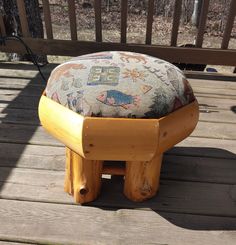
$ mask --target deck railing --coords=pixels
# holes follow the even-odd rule
[[[79,41],[77,35],[77,28],[75,6],[75,0],[67,0],[68,4],[68,14],[70,26],[71,40],[59,40],[53,38],[53,31],[49,4],[49,0],[42,0],[46,34],[47,38],[43,39],[30,37],[29,27],[28,26],[25,7],[24,0],[17,0],[17,4],[22,32],[23,39],[31,48],[36,53],[41,53],[51,55],[74,56],[98,51],[109,50],[127,50],[149,54],[173,62],[196,63],[219,65],[229,65],[236,66],[236,49],[228,49],[232,30],[236,13],[236,0],[231,0],[230,6],[227,18],[226,26],[224,30],[221,48],[202,48],[206,23],[210,0],[203,0],[195,47],[177,47],[178,33],[180,23],[182,0],[175,0],[173,20],[170,43],[170,46],[156,45],[152,44],[152,31],[154,8],[154,0],[149,0],[148,5],[148,9],[146,29],[146,39],[144,44],[127,43],[127,27],[128,5],[128,0],[121,0],[121,5],[120,42],[104,42],[102,35],[102,21],[101,0],[94,0],[95,22],[95,33],[96,41]],[[0,46],[0,51],[7,52],[24,52],[24,48],[15,41],[11,40],[6,42],[6,46]],[[0,14],[0,29],[3,36],[6,34],[3,18]]]

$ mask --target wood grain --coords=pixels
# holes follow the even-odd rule
[[[63,145],[47,133],[45,131],[43,128],[29,125],[0,124],[0,142],[23,143],[35,144],[44,145],[61,146]],[[235,124],[228,124],[226,128],[223,123],[200,122],[197,127],[194,131],[191,136],[194,137],[208,138],[219,139],[225,139],[232,140],[236,139]]]
[[[236,219],[228,218],[212,217],[185,215],[180,216],[176,214],[160,213],[159,214],[153,211],[131,210],[126,210],[108,211],[96,208],[42,203],[21,202],[5,200],[0,200],[1,209],[0,215],[4,221],[1,226],[0,235],[1,239],[17,239],[25,242],[65,244],[94,244],[94,242],[102,244],[110,244],[111,237],[114,244],[148,244],[152,243],[159,244],[174,244],[179,245],[192,243],[194,240],[196,245],[205,244],[212,244],[219,245],[223,244],[234,244],[235,232],[220,231],[219,228],[212,232],[207,231],[207,227],[210,229],[215,227],[224,227],[224,223],[229,228],[235,227],[234,223]],[[201,227],[190,230],[182,227],[192,227]],[[168,235],[165,234],[168,229]],[[16,234],[15,230],[19,231]],[[174,225],[179,223],[181,225]]]
[[[128,1],[126,0],[121,0],[121,38],[120,42],[122,43],[126,43],[127,39],[127,22],[128,6]]]
[[[25,124],[39,126],[40,124],[38,117],[38,113],[37,110],[33,110],[27,109],[28,110],[20,109],[2,108],[0,108],[0,122],[3,123]]]
[[[236,2],[233,0],[231,0],[230,6],[229,9],[229,13],[228,15],[226,24],[221,45],[222,50],[223,49],[227,49],[229,44],[230,39],[232,30],[234,24],[234,20],[236,15]]]
[[[11,167],[35,169],[61,170],[65,170],[65,151],[64,147],[44,146],[38,145],[22,144],[0,143],[0,166]]]
[[[160,171],[162,163],[162,153],[161,155],[157,155],[150,161],[141,162],[133,161],[127,161],[126,164],[125,174],[124,191],[125,196],[132,201],[139,202],[149,199],[154,196],[155,196],[159,188],[160,178]]]
[[[235,163],[236,159],[236,155],[231,155],[235,159],[216,158],[196,156],[188,156],[184,155],[180,156],[176,155],[166,155],[164,156],[161,175],[162,179],[167,179],[189,181],[194,181],[214,183],[223,184],[236,184],[236,165]],[[190,147],[186,147],[186,151],[191,149]],[[181,152],[180,149],[177,154]],[[208,149],[205,149],[206,153]]]
[[[221,80],[219,80],[211,79],[207,76],[203,77],[205,78],[204,80],[199,78],[200,79],[194,78],[194,79],[192,78],[188,79],[193,88],[199,88],[199,89],[203,88],[207,88],[214,92],[214,91],[218,89],[231,90],[236,90],[236,77],[235,75],[227,77],[233,80],[227,82],[227,78],[226,77],[224,82],[223,77]],[[222,75],[218,76],[216,77],[222,77]]]
[[[95,30],[96,42],[102,42],[102,27],[101,10],[101,0],[94,0],[94,4],[95,18]]]
[[[179,27],[181,15],[182,9],[182,0],[175,0],[174,13],[173,21],[172,25],[171,38],[171,46],[176,46],[177,44],[177,40]]]
[[[0,14],[0,32],[2,36],[5,36],[6,35],[6,31],[4,21],[3,16],[4,15]]]
[[[52,23],[50,10],[49,1],[50,0],[42,0],[43,6],[44,19],[46,31],[47,37],[47,39],[53,39]]]
[[[18,95],[20,96],[12,95],[1,95],[0,93],[0,108],[8,108],[21,109],[19,108],[25,109],[29,109],[36,110],[38,106],[39,102],[39,97],[31,96],[24,96]]]
[[[93,201],[97,198],[100,192],[101,186],[102,169],[103,161],[93,161],[84,159],[80,156],[68,148],[66,150],[66,172],[64,188],[65,191],[74,196],[75,202],[81,204]]]
[[[75,4],[75,0],[68,0],[68,8],[69,16],[70,26],[71,36],[71,40],[77,40],[77,29],[76,14],[75,10],[76,10]]]
[[[22,245],[22,243],[23,242],[18,243],[18,242],[11,241],[11,239],[8,240],[10,241],[0,241],[0,245]],[[24,242],[23,244],[30,245],[34,245],[31,243],[26,243]]]
[[[227,127],[225,124],[221,123],[202,122],[199,122],[196,128],[191,135],[193,137],[211,138],[218,139],[227,139],[236,140],[236,124],[227,124]]]
[[[199,21],[197,37],[196,38],[196,47],[198,48],[202,47],[204,35],[205,28],[207,17],[208,11],[210,0],[203,0],[201,8],[201,12]]]
[[[24,125],[4,124],[0,124],[0,142],[10,143],[27,144],[45,145],[58,146],[64,146],[54,138],[47,133],[42,127],[38,127],[29,125]]]
[[[30,35],[28,24],[26,13],[25,5],[24,1],[20,0],[16,0],[16,2],[19,14],[20,22],[21,26],[21,30],[24,37],[29,37]]]
[[[160,211],[203,215],[236,217],[235,196],[235,184],[210,183],[187,181],[167,180],[161,179],[159,193],[154,197],[147,201],[139,203],[130,201],[123,196],[123,179],[103,179],[102,186],[102,192],[98,199],[92,203],[92,206],[111,208],[148,208],[159,212]],[[32,201],[37,202],[58,203],[62,204],[64,203],[71,204],[75,203],[72,197],[63,191],[64,177],[64,171],[33,170],[27,169],[13,169],[11,172],[9,168],[1,169],[0,178],[5,182],[3,186],[1,180],[0,183],[1,186],[0,199],[12,199]]]
[[[152,28],[153,22],[154,6],[154,0],[149,0],[148,5],[147,23],[146,30],[146,39],[145,43],[149,45],[151,44],[152,40]]]
[[[114,43],[106,42],[73,41],[69,40],[48,40],[32,38],[24,38],[23,40],[31,47],[33,52],[38,53],[52,55],[73,56],[85,54],[102,51],[117,50],[129,51],[131,50],[136,52],[148,54],[171,62],[182,62],[187,63],[200,64],[205,63],[215,65],[229,65],[234,66],[236,65],[235,56],[236,51],[232,49],[233,50],[212,49],[202,48],[195,48],[173,47],[153,45],[135,44]],[[7,46],[0,46],[0,51],[5,52],[15,52],[24,53],[24,48],[19,44],[15,41],[7,41]]]
[[[233,140],[225,140],[223,139],[217,140],[210,138],[204,138],[188,137],[183,141],[176,145],[177,146],[170,151],[174,152],[181,151],[181,155],[209,157],[222,158],[230,158],[236,154],[235,141]],[[180,150],[179,147],[182,147]],[[182,148],[184,147],[188,147],[186,148]]]
[[[161,173],[160,189],[157,196],[143,203],[135,203],[126,199],[123,194],[124,183],[122,176],[112,177],[104,176],[102,183],[102,192],[98,199],[87,206],[74,205],[73,197],[63,192],[65,160],[65,153],[64,146],[51,137],[37,124],[38,92],[45,84],[41,83],[36,70],[29,66],[2,64],[0,70],[0,120],[5,120],[0,126],[0,244],[15,245],[14,243],[53,244],[110,244],[112,239],[112,244],[175,244],[179,245],[192,244],[214,244],[218,245],[225,244],[234,245],[236,240],[236,208],[235,204],[236,196],[236,175],[235,114],[232,107],[235,103],[235,88],[234,77],[204,75],[205,80],[194,79],[190,81],[200,104],[200,110],[206,112],[200,114],[200,122],[192,137],[188,137],[166,153],[164,157]],[[82,45],[86,52],[98,48],[118,47],[123,48],[123,46],[105,46],[92,44],[90,48],[87,43]],[[154,50],[145,45],[144,50],[150,53]],[[207,52],[199,51],[202,61]],[[35,47],[42,47],[39,40]],[[219,61],[221,53],[215,53]],[[51,68],[46,68],[48,75]],[[215,81],[219,78],[226,81]],[[176,50],[177,58],[180,51]],[[134,46],[128,45],[131,50]],[[195,61],[200,58],[196,56]]]

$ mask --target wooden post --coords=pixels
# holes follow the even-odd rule
[[[141,202],[154,196],[159,188],[160,172],[162,160],[162,154],[158,155],[157,155],[150,161],[144,161],[140,162],[132,161],[126,162],[126,171],[125,178],[124,193],[127,198],[133,201]]]
[[[101,161],[86,160],[68,148],[67,147],[66,158],[66,169],[65,184],[64,188],[66,192],[73,195],[76,202],[81,204],[85,203],[90,202],[96,199],[100,192],[101,184],[102,166],[103,162]]]
[[[65,177],[64,190],[71,195],[73,195],[73,177],[72,173],[73,175],[72,168],[72,159],[71,161],[72,157],[71,151],[70,149],[66,147],[66,160]]]

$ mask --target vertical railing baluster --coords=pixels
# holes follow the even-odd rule
[[[121,43],[126,43],[127,39],[127,19],[128,5],[128,1],[126,0],[121,0]]]
[[[201,48],[203,43],[204,34],[205,28],[207,17],[209,5],[210,0],[203,0],[202,7],[201,6],[201,11],[199,23],[197,36],[196,40],[196,44],[195,46],[199,48]]]
[[[232,0],[230,5],[229,12],[228,16],[227,21],[223,35],[223,41],[222,39],[221,49],[227,49],[229,44],[231,34],[234,22],[234,21],[236,14],[236,1],[234,0]]]
[[[3,17],[4,16],[0,15],[0,32],[2,36],[6,36],[6,31],[4,22]]]
[[[70,26],[71,36],[71,40],[77,40],[77,26],[76,21],[75,4],[75,0],[68,0],[68,8],[69,16]]]
[[[154,0],[149,0],[148,7],[147,23],[146,30],[146,44],[150,45],[152,41],[152,28],[153,22],[154,6]]]
[[[101,12],[101,0],[94,0],[94,4],[95,18],[95,28],[96,38],[96,42],[102,42],[102,29]]]
[[[50,11],[49,0],[42,0],[43,6],[44,19],[46,31],[47,37],[47,39],[53,39],[53,37],[52,24]]]
[[[172,28],[171,37],[171,46],[176,46],[177,44],[178,33],[180,22],[181,15],[182,9],[182,0],[175,0],[174,12]]]
[[[24,0],[16,0],[18,10],[19,14],[20,21],[22,33],[23,37],[29,37],[30,35],[28,24],[27,17],[26,13],[25,4]]]

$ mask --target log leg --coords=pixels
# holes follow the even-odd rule
[[[71,151],[70,149],[66,147],[66,163],[65,174],[64,191],[70,194],[71,196],[73,193],[73,181],[72,168],[72,164],[71,155],[72,157]]]
[[[66,163],[67,167],[66,168],[65,187],[65,191],[69,193],[69,194],[73,194],[76,202],[81,204],[95,200],[100,193],[102,169],[103,161],[87,160],[78,155],[78,154],[67,148]]]
[[[132,161],[126,162],[125,182],[124,185],[124,193],[127,198],[133,201],[141,202],[154,196],[159,188],[160,172],[162,160],[162,154],[158,155],[156,155],[151,161],[143,162]]]

